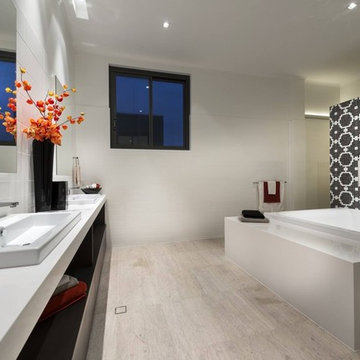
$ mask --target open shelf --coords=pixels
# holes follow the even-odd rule
[[[72,357],[81,323],[84,310],[86,303],[86,297],[85,297],[72,305],[53,316],[37,324],[33,330],[18,358],[18,360],[27,359],[47,359],[58,360],[71,359]]]
[[[91,316],[90,325],[98,286],[99,273],[101,270],[105,246],[105,231],[106,227],[104,219],[104,206],[97,217],[65,272],[67,274],[75,277],[80,281],[84,281],[88,286],[87,296],[85,297],[44,321],[37,323],[22,350],[17,360],[69,360],[74,358],[74,353],[78,343],[87,345],[88,341],[89,329],[84,331],[85,335],[81,334],[82,323],[89,321],[86,317]],[[88,338],[83,339],[79,339],[80,336]]]

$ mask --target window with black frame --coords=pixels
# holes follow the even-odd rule
[[[6,111],[10,111],[7,106],[9,97],[9,94],[5,92],[5,88],[9,87],[13,88],[16,77],[16,53],[8,51],[0,50],[0,106],[2,112]],[[16,143],[13,135],[7,132],[5,126],[2,125],[2,121],[0,119],[0,145],[16,146]],[[12,116],[15,117],[16,115],[12,113]]]
[[[190,85],[190,76],[116,67],[109,67],[110,94],[111,138],[111,148],[159,149],[189,150],[189,144]]]

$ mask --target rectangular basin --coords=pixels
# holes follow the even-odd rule
[[[39,264],[56,246],[76,224],[81,218],[81,212],[67,211],[65,212],[48,212],[29,214],[21,214],[11,215],[4,218],[0,219],[0,268],[33,265]]]
[[[68,204],[71,205],[79,205],[94,204],[101,196],[101,194],[73,194],[68,196]]]

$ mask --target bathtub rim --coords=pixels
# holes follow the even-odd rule
[[[360,243],[360,231],[349,229],[345,227],[342,227],[326,224],[316,221],[305,219],[297,218],[292,216],[288,216],[289,213],[296,213],[309,212],[332,211],[342,212],[343,211],[353,211],[359,213],[359,221],[360,219],[360,212],[358,209],[340,208],[327,208],[323,209],[296,210],[267,213],[263,214],[271,220],[269,221],[273,220],[285,223],[289,223],[295,225],[308,227],[308,228],[332,235],[338,236],[343,238],[347,238]]]

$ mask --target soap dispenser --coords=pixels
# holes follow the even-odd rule
[[[81,185],[80,170],[79,158],[77,157],[73,157],[72,177],[72,185],[73,189],[79,189]]]

